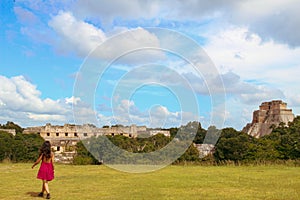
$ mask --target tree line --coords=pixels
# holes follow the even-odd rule
[[[295,160],[300,159],[300,118],[298,115],[293,122],[290,122],[287,127],[284,123],[280,123],[278,127],[273,127],[272,134],[264,136],[260,138],[255,138],[248,135],[244,133],[239,132],[231,128],[227,128],[222,130],[222,134],[216,146],[215,152],[213,155],[216,161],[219,162],[226,161],[230,160],[236,162],[266,161],[287,160]]]
[[[2,161],[17,162],[31,162],[35,160],[39,155],[39,149],[44,141],[44,140],[40,135],[36,134],[22,134],[23,128],[22,129],[19,125],[12,123],[14,122],[6,122],[8,123],[1,125],[0,123],[0,128],[3,129],[14,129],[16,130],[16,134],[15,136],[10,133],[4,131],[0,131],[0,162]]]
[[[271,162],[291,160],[300,160],[300,117],[298,116],[286,126],[283,122],[276,127],[272,127],[273,129],[271,134],[259,138],[255,138],[247,134],[232,128],[226,128],[219,130],[212,126],[205,130],[199,122],[191,122],[182,127],[169,129],[172,137],[167,137],[162,134],[158,134],[150,137],[140,138],[129,138],[121,135],[111,136],[104,136],[94,137],[78,142],[76,146],[77,155],[74,158],[74,164],[94,164],[115,162],[124,163],[132,162],[144,164],[156,162],[150,155],[158,152],[155,156],[156,161],[161,161],[166,160],[170,157],[174,158],[178,150],[185,153],[179,155],[177,159],[172,161],[173,163],[190,162],[209,162],[215,164],[220,164],[228,162],[240,163],[263,162],[267,161]],[[27,162],[35,160],[38,155],[38,151],[44,139],[37,134],[22,134],[23,129],[12,121],[0,126],[1,129],[16,129],[16,136],[4,131],[0,131],[0,161],[7,160],[15,162]],[[204,158],[199,158],[199,152],[193,144],[216,144],[211,154]],[[172,147],[165,151],[159,151],[164,149],[168,143]]]
[[[193,143],[196,144],[214,144],[215,146],[211,154],[206,157],[202,158],[199,157],[199,152],[193,144],[188,147],[183,155],[173,162],[175,163],[188,162],[208,162],[211,164],[220,164],[228,162],[241,163],[256,163],[271,162],[291,160],[300,160],[300,115],[291,122],[286,126],[283,122],[276,127],[272,126],[273,129],[271,134],[259,138],[255,138],[245,133],[238,131],[233,128],[225,128],[221,130],[217,130],[216,127],[210,127],[206,130],[202,128],[200,122],[191,122],[186,125],[186,127],[193,127],[197,123],[197,130],[194,136]],[[171,138],[160,134],[147,138],[129,138],[122,136],[107,137],[116,146],[129,152],[138,153],[144,153],[156,151],[168,144],[171,140],[175,138],[179,128],[170,128]],[[74,160],[75,163],[82,164],[86,161],[90,164],[95,164],[110,158],[109,152],[105,152],[105,148],[101,148],[101,145],[97,147],[97,151],[92,150],[92,152],[97,152],[105,156],[103,156],[92,154],[87,149],[91,148],[92,143],[86,144],[90,141],[86,141],[86,143],[81,142],[77,144],[77,155]],[[97,138],[89,139],[96,143],[101,144]],[[120,163],[125,162],[128,157],[124,156],[122,161],[120,157]],[[184,142],[184,139],[180,138],[181,142]],[[162,154],[162,159],[166,158]]]

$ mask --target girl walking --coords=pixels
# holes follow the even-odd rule
[[[41,161],[42,161],[37,176],[37,178],[42,180],[42,190],[38,195],[38,196],[43,197],[45,191],[46,193],[46,199],[50,199],[50,193],[48,183],[48,181],[50,181],[54,179],[54,163],[53,165],[54,159],[54,155],[51,151],[51,145],[49,141],[45,141],[41,147],[40,150],[40,154],[38,158],[34,164],[33,163],[32,169]]]

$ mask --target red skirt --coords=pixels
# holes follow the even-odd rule
[[[39,169],[37,176],[37,178],[43,180],[50,181],[54,179],[54,175],[53,164],[51,163],[42,162]]]

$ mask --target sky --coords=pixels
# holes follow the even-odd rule
[[[48,123],[60,125],[67,123],[85,124],[92,123],[98,126],[119,124],[126,125],[134,124],[157,128],[178,127],[194,120],[201,122],[204,128],[214,125],[219,128],[230,127],[240,130],[252,120],[252,114],[262,102],[279,99],[284,101],[296,116],[300,113],[300,4],[298,0],[252,0],[234,1],[214,0],[210,1],[198,0],[169,0],[163,1],[153,0],[111,1],[93,0],[52,0],[48,1],[36,0],[1,0],[0,8],[0,124],[12,121],[24,127],[44,125]]]

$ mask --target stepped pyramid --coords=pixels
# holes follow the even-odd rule
[[[287,109],[287,103],[284,102],[280,100],[275,100],[268,102],[264,102],[259,106],[259,110],[254,111],[253,114],[253,118],[252,123],[248,123],[243,129],[242,132],[244,132],[248,134],[257,138],[261,137],[262,136],[270,134],[272,130],[270,127],[273,125],[277,126],[282,122],[288,125],[288,122],[290,122],[294,120],[294,114],[292,113],[292,109]]]

